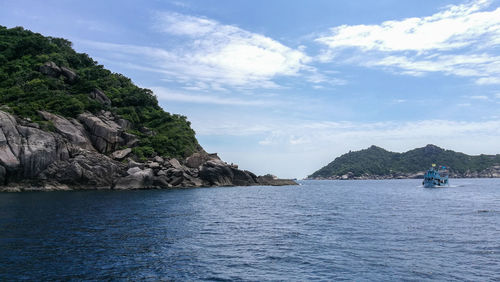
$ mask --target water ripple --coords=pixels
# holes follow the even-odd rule
[[[436,281],[498,281],[500,265],[500,179],[453,180],[455,186],[448,189],[425,189],[418,187],[418,180],[368,181],[306,181],[297,187],[245,187],[154,191],[100,191],[0,194],[0,280],[207,280],[212,281],[329,280],[384,281],[391,280]]]

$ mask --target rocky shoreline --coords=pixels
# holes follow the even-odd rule
[[[398,179],[421,179],[424,177],[425,171],[420,172],[412,173],[396,173],[388,175],[373,175],[365,174],[360,176],[356,176],[352,173],[347,173],[347,174],[324,178],[325,177],[320,177],[306,178],[306,180],[375,180]],[[500,166],[493,166],[491,167],[479,172],[475,172],[467,171],[463,173],[450,172],[449,178],[500,178]]]
[[[97,114],[86,112],[80,115],[75,119],[67,118],[43,111],[38,112],[51,126],[45,127],[28,119],[19,118],[7,112],[7,107],[0,111],[0,191],[43,191],[89,189],[112,189],[116,190],[135,189],[157,189],[226,186],[280,185],[298,185],[294,180],[280,179],[272,175],[258,176],[249,171],[239,169],[237,165],[225,163],[215,154],[208,154],[202,149],[185,159],[165,158],[158,156],[142,160],[133,156],[132,149],[138,142],[138,137],[126,131],[130,123],[109,111],[102,111]],[[91,93],[90,97],[103,97],[103,93]]]

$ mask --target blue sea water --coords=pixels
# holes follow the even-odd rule
[[[500,179],[452,179],[450,188],[429,189],[421,188],[421,180],[347,181],[302,181],[300,186],[272,187],[245,187],[131,191],[96,191],[0,193],[0,280],[152,280],[378,280],[443,280],[500,281]]]

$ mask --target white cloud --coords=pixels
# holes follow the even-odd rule
[[[190,8],[191,6],[190,4],[185,2],[179,1],[171,1],[173,2],[169,2],[173,5],[178,6],[176,7],[186,8]]]
[[[484,137],[482,136],[500,138],[500,120],[495,120],[471,122],[444,120],[429,120],[402,122],[376,122],[368,123],[344,121],[340,122],[322,121],[305,121],[273,120],[273,122],[264,119],[252,118],[247,120],[242,119],[238,122],[205,120],[193,121],[193,125],[201,129],[196,131],[202,135],[232,135],[236,136],[253,135],[264,135],[260,145],[284,144],[299,145],[309,144],[311,149],[320,144],[324,145],[330,142],[339,142],[356,144],[360,143],[373,144],[384,144],[390,141],[398,142],[406,146],[407,141],[427,142],[443,140],[464,140],[467,136]],[[429,130],[437,128],[440,130]]]
[[[479,54],[475,55],[448,55],[421,57],[411,59],[405,56],[389,56],[372,60],[362,63],[367,66],[384,66],[395,67],[404,70],[405,74],[417,76],[427,72],[441,72],[458,76],[479,77],[478,80],[485,79],[484,75],[489,79],[493,79],[493,77],[500,74],[500,56],[490,56],[486,54]]]
[[[349,48],[361,53],[363,55],[355,55],[343,61],[371,67],[386,67],[403,75],[421,76],[430,72],[442,72],[446,74],[473,78],[476,84],[500,84],[500,57],[492,54],[498,53],[496,48],[500,43],[500,8],[485,10],[491,5],[492,1],[478,0],[466,4],[449,6],[444,10],[433,15],[426,17],[387,21],[377,25],[344,25],[332,28],[329,34],[318,37],[316,41],[328,47],[316,58],[321,62],[326,62],[334,60],[342,61],[342,52]]]
[[[450,6],[445,10],[428,17],[418,18],[409,18],[401,20],[386,21],[379,25],[343,25],[331,29],[331,34],[317,38],[316,41],[327,45],[332,48],[356,47],[366,50],[393,51],[409,51],[448,50],[474,44],[486,37],[491,41],[500,39],[500,8],[492,11],[480,11],[489,5],[491,1],[481,0],[462,5]]]
[[[175,13],[157,13],[155,17],[155,31],[166,34],[165,46],[160,47],[81,41],[79,42],[109,52],[109,55],[131,63],[133,67],[164,74],[166,78],[171,79],[188,87],[196,87],[200,89],[200,84],[208,88],[203,90],[223,90],[229,87],[249,89],[258,88],[281,88],[274,80],[282,76],[298,76],[302,71],[311,72],[315,69],[307,65],[312,60],[300,48],[296,49],[290,48],[271,38],[230,25],[225,25],[211,19]]]
[[[481,100],[489,100],[488,96],[482,95],[474,95],[469,97],[470,99]]]
[[[193,77],[198,73],[200,68],[204,69],[204,76],[199,78],[203,79],[221,81],[231,85],[247,85],[262,82],[267,82],[276,76],[283,75],[297,75],[299,71],[305,68],[305,64],[311,59],[300,50],[292,49],[268,37],[241,29],[235,26],[221,24],[214,20],[174,13],[160,13],[157,17],[159,30],[169,34],[188,38],[193,47],[184,46],[184,52],[179,54],[190,69],[184,70]]]
[[[476,83],[480,85],[496,84],[500,84],[500,77],[484,77],[476,80]]]
[[[224,97],[213,95],[202,95],[176,92],[163,87],[148,87],[152,90],[159,100],[170,101],[185,102],[189,103],[210,104],[226,105],[243,106],[271,106],[275,103],[271,101],[256,100],[254,99],[250,100],[246,100],[228,97]]]
[[[165,12],[167,13],[159,13],[157,17],[159,20],[157,26],[161,31],[176,35],[186,35],[195,37],[204,36],[216,33],[220,30],[225,34],[229,33],[234,32],[237,28],[230,26],[219,25],[218,23],[212,20],[204,18],[197,17],[175,13]]]
[[[325,85],[334,86],[342,85],[346,85],[348,83],[346,80],[334,77],[330,74],[327,72],[320,73],[317,69],[313,68],[308,68],[309,72],[305,77],[305,79],[309,82],[313,84],[313,88],[317,89],[321,89],[325,87]]]

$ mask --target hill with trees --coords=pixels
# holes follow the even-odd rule
[[[391,152],[376,146],[372,146],[366,149],[347,153],[337,158],[329,164],[307,177],[310,179],[367,179],[390,178],[408,178],[421,177],[425,171],[434,163],[440,165],[444,165],[448,167],[452,176],[457,177],[495,177],[500,170],[500,155],[483,155],[473,156],[461,153],[443,149],[434,145],[428,145],[424,147],[415,149],[402,153]]]
[[[113,112],[132,123],[128,130],[140,138],[139,144],[134,149],[134,153],[141,157],[149,157],[157,154],[168,157],[186,157],[199,149],[195,134],[185,116],[165,112],[158,104],[157,99],[151,90],[137,87],[128,77],[109,71],[85,54],[74,51],[71,42],[61,38],[47,37],[18,27],[9,29],[0,25],[0,104],[8,106],[12,114],[29,119],[46,127],[51,125],[37,113],[42,110],[66,117],[74,118],[85,112],[97,113],[103,110]],[[72,78],[62,75],[58,75],[48,68],[45,74],[39,70],[48,62],[53,62],[55,67],[75,74]],[[95,99],[90,99],[88,94],[97,90],[109,98],[109,103],[102,103]],[[148,134],[150,129],[154,134]]]
[[[21,27],[11,28],[0,26],[0,191],[94,189],[125,189],[249,185],[295,185],[294,181],[282,180],[270,175],[259,176],[222,161],[216,154],[207,154],[199,144],[190,123],[185,116],[168,113],[159,106],[156,96],[151,90],[138,87],[127,77],[107,70],[87,55],[73,50],[71,42],[61,38],[48,37],[26,30]]]

